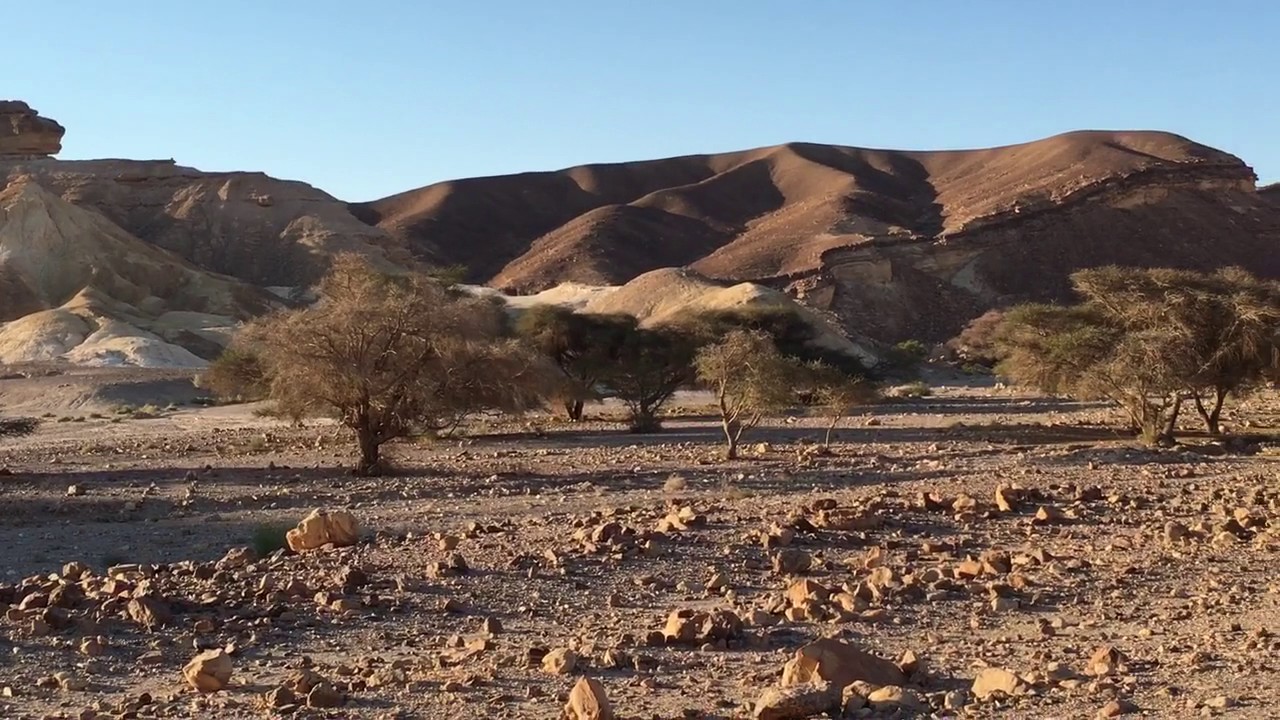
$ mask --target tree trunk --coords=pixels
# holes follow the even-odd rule
[[[380,473],[380,441],[375,433],[366,423],[356,429],[357,436],[360,452],[360,459],[355,471],[358,476],[372,476]]]
[[[738,448],[741,431],[740,424],[736,421],[726,420],[722,423],[727,444],[725,455],[726,459],[731,460],[737,459],[738,455]]]
[[[572,422],[579,422],[583,419],[584,413],[584,401],[580,399],[569,401],[564,402],[564,407],[568,419]]]
[[[1171,407],[1167,406],[1161,409],[1166,409],[1167,415],[1156,439],[1156,445],[1172,445],[1175,441],[1175,435],[1176,425],[1180,412],[1183,400],[1180,395],[1173,400]],[[1155,419],[1158,423],[1161,413],[1156,413]]]
[[[630,432],[640,434],[659,432],[662,428],[659,420],[653,410],[642,407],[633,412],[629,422],[629,428]]]
[[[824,447],[830,447],[832,435],[841,417],[838,415],[833,417],[826,430],[824,438]]]
[[[1220,419],[1225,400],[1228,394],[1228,390],[1218,386],[1214,391],[1214,404],[1211,409],[1206,407],[1198,393],[1194,397],[1197,411],[1205,423],[1210,436],[1217,437],[1221,436]]]

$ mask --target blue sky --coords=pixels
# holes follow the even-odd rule
[[[1166,129],[1237,154],[1253,165],[1264,181],[1280,181],[1280,2],[1265,0],[966,1],[782,0],[521,1],[247,0],[189,3],[136,0],[19,2],[5,9],[5,44],[6,66],[0,97],[22,99],[68,127],[62,157],[170,158],[206,170],[257,170],[310,183],[346,200],[365,200],[450,178],[739,149],[796,141],[910,149],[974,147],[1015,143],[1079,128]]]

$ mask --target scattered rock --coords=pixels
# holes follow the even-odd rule
[[[772,557],[772,566],[775,573],[782,575],[790,575],[801,574],[809,571],[812,565],[812,558],[809,553],[799,549],[789,548],[783,548],[774,553]]]
[[[836,639],[821,639],[798,649],[794,657],[784,665],[781,682],[784,687],[824,681],[842,689],[856,681],[864,681],[877,686],[902,685],[906,679],[901,669],[891,661],[877,657],[852,645]]]
[[[133,621],[151,631],[168,624],[172,621],[172,612],[166,604],[152,597],[144,596],[131,599],[127,605],[127,613]]]
[[[1233,707],[1238,704],[1236,700],[1230,696],[1220,695],[1205,699],[1202,704],[1205,707],[1215,709],[1225,709]]]
[[[317,549],[330,544],[337,547],[354,545],[358,541],[359,527],[354,515],[344,510],[329,510],[315,509],[286,534],[286,540],[289,548],[295,552]]]
[[[1103,677],[1117,673],[1120,668],[1123,656],[1114,646],[1106,645],[1097,648],[1091,656],[1085,667],[1085,674],[1098,677]]]
[[[1139,707],[1132,702],[1124,699],[1116,699],[1109,702],[1100,709],[1097,714],[1097,718],[1112,718],[1134,713],[1139,711]]]
[[[542,659],[542,667],[545,672],[558,675],[569,674],[577,667],[578,657],[574,651],[566,648],[559,648],[550,651]]]
[[[334,708],[342,706],[346,700],[345,696],[326,681],[321,681],[313,686],[307,694],[306,702],[309,707],[318,708]]]
[[[766,689],[756,702],[752,717],[756,720],[802,720],[839,707],[842,699],[840,689],[826,683],[797,685],[788,687],[775,687]]]
[[[613,720],[614,716],[602,684],[594,679],[584,677],[579,679],[570,692],[567,704],[564,709],[564,717],[568,720]]]
[[[201,653],[188,662],[183,670],[183,676],[192,687],[203,693],[216,692],[226,687],[229,682],[233,669],[232,658],[221,649],[216,649]]]
[[[987,668],[980,672],[975,679],[971,687],[972,694],[980,700],[985,701],[1001,697],[1011,697],[1017,694],[1021,686],[1022,682],[1018,676],[1008,670],[997,668]]]

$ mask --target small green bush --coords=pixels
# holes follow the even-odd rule
[[[265,557],[276,551],[287,547],[286,534],[290,528],[286,526],[277,524],[262,524],[255,527],[252,532],[249,543],[259,557]]]

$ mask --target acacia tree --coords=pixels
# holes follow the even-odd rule
[[[1244,391],[1275,372],[1280,351],[1280,293],[1274,283],[1260,281],[1236,268],[1207,275],[1186,271],[1106,267],[1082,271],[1072,275],[1073,285],[1084,301],[1073,307],[1024,305],[1007,312],[994,341],[1002,358],[998,370],[1015,381],[1051,392],[1077,396],[1106,398],[1120,404],[1147,443],[1171,443],[1182,404],[1191,399],[1212,434],[1218,434],[1220,413],[1227,397]]]
[[[629,411],[628,423],[631,431],[639,433],[655,432],[661,429],[660,410],[680,388],[693,380],[694,374],[692,364],[697,345],[696,340],[679,328],[671,327],[639,328],[633,325],[625,334],[618,353],[618,359],[604,377],[604,381],[611,389],[614,395],[626,405]]]
[[[879,396],[876,386],[865,377],[860,375],[850,375],[838,369],[820,362],[812,362],[805,365],[803,375],[803,382],[808,388],[811,405],[825,415],[829,421],[824,434],[823,446],[829,448],[833,433],[840,421],[856,407],[875,401]]]
[[[1280,363],[1280,284],[1259,279],[1238,268],[1225,268],[1209,274],[1167,269],[1146,270],[1111,267],[1079,272],[1075,279],[1084,294],[1130,327],[1165,327],[1176,339],[1167,361],[1184,381],[1184,398],[1191,400],[1211,436],[1219,436],[1221,415],[1227,398],[1247,393],[1264,381],[1275,377]]]
[[[319,303],[307,308],[274,313],[250,326],[245,333],[246,346],[259,356],[270,398],[281,412],[294,416],[329,414],[354,432],[359,448],[358,474],[376,474],[382,470],[380,447],[387,441],[422,430],[437,430],[456,424],[459,415],[489,409],[517,412],[536,403],[546,377],[542,358],[517,342],[500,339],[504,312],[490,301],[464,296],[434,278],[418,274],[392,276],[379,273],[357,255],[345,254],[335,257],[330,271],[318,286]]]
[[[1170,332],[1157,328],[1130,332],[1093,306],[1062,307],[1034,304],[1015,307],[1006,313],[996,344],[1003,358],[996,371],[1016,382],[1056,394],[1091,399],[1109,399],[1121,407],[1146,443],[1155,444],[1170,440],[1181,404],[1182,383],[1167,360],[1173,341]]]
[[[736,459],[741,438],[745,432],[757,426],[768,413],[784,409],[794,400],[794,386],[797,363],[780,352],[771,337],[764,332],[739,329],[731,331],[720,340],[698,349],[694,362],[698,379],[716,395],[726,443],[725,458]]]
[[[516,333],[549,358],[560,371],[561,379],[557,400],[561,403],[569,420],[580,421],[583,417],[585,402],[598,397],[597,388],[602,379],[616,367],[629,334],[635,332],[635,319],[629,316],[577,313],[567,308],[543,304],[526,310],[516,323]]]

